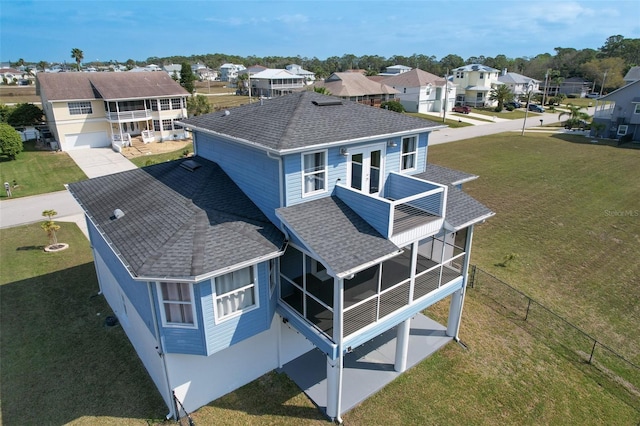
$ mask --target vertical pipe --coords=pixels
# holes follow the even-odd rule
[[[405,372],[407,365],[407,361],[409,341],[410,331],[410,323],[411,319],[410,318],[400,323],[397,327],[397,335],[394,370],[398,372]]]

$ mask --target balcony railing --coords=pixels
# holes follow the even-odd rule
[[[137,110],[135,111],[108,112],[106,112],[106,116],[109,121],[137,120],[151,119],[151,111],[147,110]]]
[[[336,195],[380,233],[397,244],[403,244],[408,241],[431,235],[440,229],[445,214],[447,190],[445,186],[415,178],[395,173],[390,173],[385,184],[384,196],[371,195],[343,185],[336,185]]]

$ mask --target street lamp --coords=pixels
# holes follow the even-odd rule
[[[522,136],[524,135],[526,123],[528,115],[529,107],[530,102],[533,89],[533,82],[529,80],[528,87],[528,95],[525,113],[521,135]]]

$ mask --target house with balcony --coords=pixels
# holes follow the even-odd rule
[[[257,72],[249,73],[249,79],[246,83],[251,85],[251,94],[254,96],[259,96],[268,98],[285,95],[300,90],[306,86],[306,79],[304,76],[295,74],[285,69],[276,69],[266,68],[260,70],[258,67]]]
[[[231,83],[235,83],[239,72],[247,68],[243,65],[239,64],[225,63],[220,68],[220,81],[226,81]]]
[[[415,69],[404,72],[382,79],[383,83],[397,90],[396,99],[400,101],[406,111],[411,112],[423,113],[449,111],[454,106],[456,97],[456,86],[445,79],[419,69]]]
[[[289,375],[328,417],[339,421],[340,416],[448,342],[458,339],[474,226],[493,216],[493,212],[461,190],[462,184],[478,177],[427,163],[429,134],[443,125],[309,91],[304,91],[180,121],[193,135],[195,156],[68,185],[68,189],[85,211],[100,288],[173,415],[175,415],[174,395],[190,412],[274,369]],[[440,324],[421,314],[426,307],[447,299],[450,313],[446,324]]]
[[[591,126],[591,136],[602,136],[607,138],[631,141],[635,143],[640,143],[640,80],[635,80],[608,94],[598,98],[595,113],[592,120],[594,124],[601,124],[605,129],[598,129],[599,126]]]
[[[297,64],[289,64],[284,68],[288,71],[296,75],[300,76],[304,78],[306,84],[311,84],[316,78],[315,73],[311,71],[306,70],[301,66]]]
[[[326,79],[322,81],[315,81],[312,87],[325,88],[331,96],[360,103],[367,105],[379,107],[381,103],[386,101],[395,100],[399,91],[379,81],[375,81],[366,77],[363,73],[353,71],[347,72],[337,72],[333,73]]]
[[[177,121],[187,117],[186,102],[189,93],[164,72],[116,73],[75,73],[37,73],[36,93],[41,97],[43,110],[47,120],[47,124],[56,142],[55,148],[65,151],[79,148],[102,147],[112,146],[117,151],[137,140],[143,143],[180,139],[186,139],[188,135]]]
[[[457,86],[456,105],[464,105],[472,107],[487,107],[494,106],[498,103],[489,99],[491,91],[499,85],[504,84],[498,80],[500,71],[491,67],[479,64],[469,64],[452,70],[451,82]]]

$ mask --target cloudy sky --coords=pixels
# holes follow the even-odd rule
[[[415,1],[244,1],[114,0],[108,1],[0,0],[0,61],[17,61],[20,57],[29,62],[72,62],[70,52],[72,48],[82,49],[86,61],[109,61],[144,60],[149,57],[219,53],[247,56],[297,56],[322,59],[346,54],[384,56],[422,54],[440,59],[450,53],[466,58],[473,56],[531,57],[543,53],[555,54],[554,47],[600,48],[609,36],[619,34],[627,38],[640,38],[640,0],[590,0],[568,1],[557,0]]]

